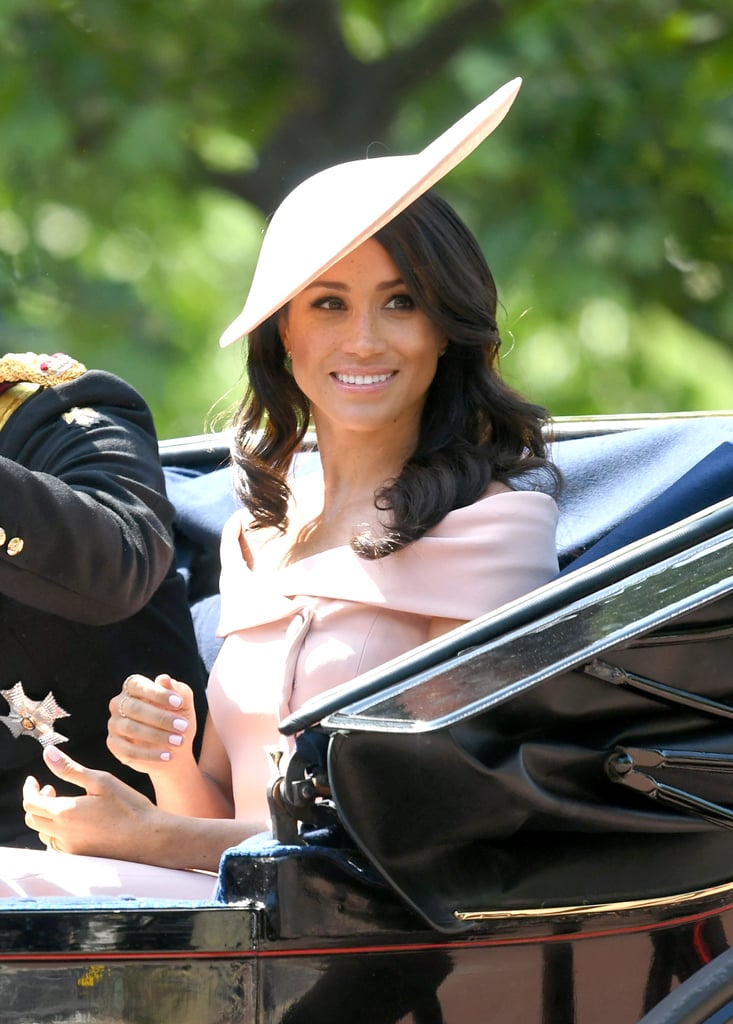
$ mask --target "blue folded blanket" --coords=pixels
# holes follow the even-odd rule
[[[722,444],[733,442],[733,418],[711,417],[666,422],[608,435],[556,442],[552,447],[552,457],[564,474],[565,484],[559,499],[560,516],[557,537],[559,559],[564,564],[619,526],[665,492]],[[693,501],[688,515],[733,493],[723,481],[712,502],[705,499],[712,491],[701,493],[699,502]],[[684,489],[690,490],[689,480]]]

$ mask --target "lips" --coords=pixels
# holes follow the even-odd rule
[[[371,374],[333,373],[333,375],[339,383],[360,386],[371,385],[384,383],[394,376],[395,371],[387,373]]]

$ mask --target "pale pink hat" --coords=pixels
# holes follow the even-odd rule
[[[287,195],[273,215],[265,233],[249,292],[243,310],[222,334],[219,345],[225,347],[241,339],[328,269],[374,234],[457,165],[483,141],[502,121],[518,93],[522,79],[516,78],[503,86],[469,112],[418,154],[364,159],[335,165],[308,178]]]

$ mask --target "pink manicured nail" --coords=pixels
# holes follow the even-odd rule
[[[52,761],[57,763],[62,760],[62,754],[55,746],[51,745],[46,748],[48,759]]]
[[[188,726],[188,721],[180,718],[173,719],[173,727],[180,732],[184,732]]]
[[[175,734],[169,736],[169,744],[176,746],[180,746],[183,742],[183,737],[179,735]]]
[[[181,696],[177,694],[171,694],[168,699],[169,699],[169,705],[174,708],[178,709],[182,706],[183,700]]]
[[[160,759],[163,761],[168,761],[172,758],[170,752],[166,751],[160,754]]]

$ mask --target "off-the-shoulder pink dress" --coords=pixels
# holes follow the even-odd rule
[[[470,620],[495,609],[548,582],[558,571],[555,543],[557,508],[552,498],[541,492],[507,491],[488,496],[467,507],[452,511],[422,538],[387,557],[373,561],[362,558],[346,545],[292,563],[275,573],[248,566],[238,542],[246,520],[238,513],[227,523],[222,537],[221,614],[219,632],[225,639],[210,676],[208,690],[209,713],[231,760],[235,803],[237,799],[238,759],[244,750],[241,731],[245,713],[255,704],[259,710],[269,706],[283,719],[309,699],[426,642],[433,618]]]
[[[284,717],[309,699],[426,642],[433,618],[470,620],[491,611],[548,582],[557,572],[555,537],[558,513],[553,498],[536,491],[505,491],[485,497],[470,506],[453,511],[423,537],[402,550],[375,561],[362,559],[348,546],[334,548],[290,564],[273,573],[245,560],[239,538],[247,523],[242,512],[228,521],[222,536],[221,613],[219,633],[225,638],[211,673],[208,687],[209,713],[231,761],[235,807],[244,797],[238,790],[244,723],[251,708],[271,708],[274,717]],[[213,892],[211,875],[149,867],[130,863],[47,852],[3,850],[0,859],[0,895],[121,894],[202,898]]]

